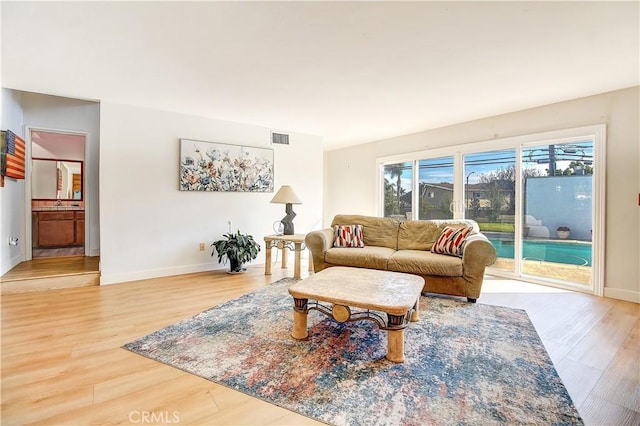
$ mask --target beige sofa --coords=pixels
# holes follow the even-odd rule
[[[485,269],[496,261],[496,249],[480,231],[476,222],[471,220],[405,220],[357,215],[336,215],[330,228],[314,231],[306,235],[305,243],[312,255],[315,272],[334,266],[347,266],[403,272],[419,275],[425,279],[424,292],[439,293],[467,297],[467,301],[474,302],[480,295]],[[468,225],[473,227],[473,231],[466,239],[462,257],[431,253],[431,248],[446,225]],[[334,225],[363,225],[364,248],[348,248],[334,247]]]

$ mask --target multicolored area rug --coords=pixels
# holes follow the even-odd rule
[[[129,350],[326,423],[337,425],[542,424],[579,424],[583,423],[525,311],[435,297],[422,297],[420,304],[420,321],[409,325],[405,331],[405,362],[398,364],[386,360],[387,334],[370,321],[339,323],[316,311],[311,311],[308,318],[309,338],[305,341],[296,341],[291,337],[293,300],[286,290],[293,280],[283,279],[271,285],[203,312],[123,346]]]

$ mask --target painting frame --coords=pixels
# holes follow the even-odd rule
[[[179,173],[178,185],[180,191],[218,192],[274,192],[274,149],[182,138],[178,141],[180,146]]]

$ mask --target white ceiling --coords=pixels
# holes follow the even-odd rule
[[[254,2],[107,2],[2,2],[2,86],[14,89],[142,106],[265,126],[275,130],[323,135],[327,150],[639,85],[639,2],[409,2]]]

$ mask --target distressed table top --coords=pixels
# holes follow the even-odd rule
[[[289,292],[294,298],[309,299],[314,299],[335,304],[382,311],[394,315],[403,315],[414,306],[422,290],[424,283],[424,278],[415,275],[378,270],[338,266],[323,270],[301,281],[292,284],[289,288]]]

